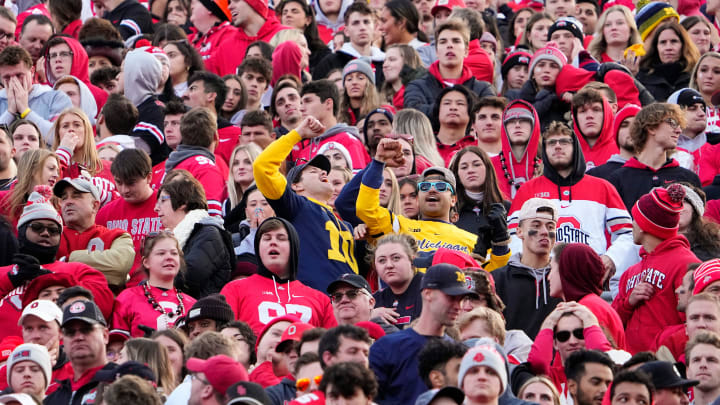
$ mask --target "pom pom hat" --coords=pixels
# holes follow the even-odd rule
[[[635,204],[632,210],[632,217],[639,227],[645,232],[665,240],[677,235],[679,220],[679,215],[683,208],[683,200],[685,196],[685,191],[680,184],[672,184],[667,189],[658,187],[653,189],[648,193],[642,196]]]
[[[693,276],[695,284],[693,291],[693,296],[706,290],[704,289],[714,282],[720,280],[720,259],[713,259],[703,263],[694,271]]]
[[[35,220],[50,220],[56,222],[62,228],[63,223],[60,215],[51,203],[50,199],[53,193],[52,189],[48,186],[44,185],[35,186],[34,190],[30,195],[17,224],[18,230],[25,224]]]
[[[642,2],[638,3],[639,9],[635,17],[637,27],[641,35],[641,39],[644,41],[648,38],[655,28],[666,19],[671,18],[676,18],[679,22],[679,15],[675,9],[668,3],[657,1],[653,1],[641,7]]]

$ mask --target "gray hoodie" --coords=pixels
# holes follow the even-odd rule
[[[72,78],[79,87],[80,95],[80,107],[85,113],[89,119],[93,127],[96,123],[96,117],[98,114],[98,108],[94,97],[87,85],[74,76],[70,75],[66,76]],[[59,85],[58,84],[59,80],[55,82],[54,90],[58,90]]]
[[[151,54],[143,50],[133,50],[126,55],[123,68],[124,90],[125,95],[135,106],[139,105],[149,97],[153,96],[160,83],[162,76],[162,67],[160,62]]]

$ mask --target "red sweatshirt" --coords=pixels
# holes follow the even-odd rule
[[[616,311],[603,299],[599,295],[593,294],[588,294],[577,302],[585,306],[598,318],[598,322],[600,326],[614,341],[616,349],[625,350],[626,346],[626,337],[622,322]]]
[[[652,348],[657,335],[669,326],[682,323],[681,315],[677,310],[677,298],[674,291],[681,285],[689,263],[700,262],[690,249],[689,243],[684,236],[678,235],[662,242],[651,252],[640,249],[641,262],[629,267],[623,274],[619,283],[619,292],[611,306],[617,311],[626,327],[625,331],[627,336],[631,336],[627,343],[627,350],[632,354]],[[632,290],[641,282],[648,282],[655,287],[654,294],[649,300],[641,302],[634,307],[630,306],[629,299]]]
[[[191,33],[187,38],[199,53],[204,61],[214,56],[219,48],[223,43],[232,39],[237,29],[231,25],[227,20],[210,28],[207,33],[203,34],[197,32]]]
[[[612,155],[619,153],[618,147],[615,141],[615,135],[613,129],[613,121],[614,117],[612,108],[606,98],[603,96],[603,120],[601,124],[600,133],[594,145],[590,146],[577,123],[577,111],[573,110],[572,114],[573,120],[573,128],[581,146],[588,170],[597,166],[605,164]]]
[[[137,271],[141,263],[141,249],[143,240],[148,234],[162,230],[162,225],[158,216],[154,209],[157,199],[157,193],[153,192],[150,198],[139,204],[131,204],[120,198],[113,201],[100,209],[96,217],[96,224],[104,226],[109,229],[117,229],[127,232],[131,235],[135,251],[135,259],[130,274],[130,279],[126,284],[127,287],[132,287],[136,285],[145,278],[145,274],[141,272]]]
[[[328,297],[319,291],[309,287],[298,281],[292,281],[285,283],[277,283],[272,279],[256,274],[247,278],[230,282],[222,289],[221,294],[226,297],[238,320],[248,323],[255,333],[259,335],[265,325],[271,320],[277,317],[287,315],[296,315],[303,321],[317,327],[331,328],[337,325],[332,306]]]
[[[106,320],[110,319],[113,307],[113,294],[109,288],[105,277],[102,273],[84,264],[76,262],[65,263],[56,261],[52,263],[42,265],[43,268],[56,273],[64,273],[72,275],[75,280],[75,284],[86,288],[91,291]],[[8,336],[22,336],[21,329],[17,324],[22,312],[22,303],[26,285],[15,288],[10,281],[8,274],[14,268],[10,266],[0,267],[0,294],[3,298],[0,302],[0,340]]]
[[[481,48],[479,39],[476,39],[469,42],[468,51],[468,55],[464,61],[464,65],[469,68],[476,79],[490,83],[494,83],[494,72],[492,60],[486,51]]]

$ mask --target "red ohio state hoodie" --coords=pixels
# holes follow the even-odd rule
[[[581,146],[586,163],[588,169],[605,164],[612,155],[619,153],[615,139],[613,129],[613,111],[607,99],[603,96],[603,118],[600,129],[600,133],[594,145],[590,146],[585,136],[578,125],[577,115],[577,111],[573,110],[572,114],[574,131]]]

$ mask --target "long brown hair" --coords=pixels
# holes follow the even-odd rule
[[[174,390],[177,385],[174,373],[170,365],[169,356],[166,348],[160,343],[154,340],[147,338],[135,338],[127,341],[125,344],[128,360],[136,361],[147,365],[156,375],[158,388],[163,388],[163,395],[168,395]]]
[[[54,150],[57,150],[61,142],[60,133],[60,127],[65,116],[73,114],[80,118],[83,123],[84,135],[84,141],[82,149],[79,153],[79,160],[75,162],[82,165],[93,177],[103,170],[103,164],[97,153],[93,130],[89,120],[87,116],[83,110],[77,107],[73,107],[65,110],[59,115],[53,127],[54,137]],[[71,151],[74,157],[76,151]]]
[[[9,197],[9,216],[12,221],[17,220],[20,216],[29,195],[37,184],[37,176],[42,173],[45,163],[49,157],[56,159],[59,171],[60,167],[60,163],[57,155],[54,153],[45,149],[36,149],[34,150],[29,150],[23,154],[18,164],[17,177],[18,180]]]
[[[661,24],[653,34],[650,46],[646,48],[647,52],[640,62],[640,69],[648,70],[651,74],[654,70],[654,66],[660,64],[660,57],[657,47],[661,33],[666,30],[672,30],[678,37],[682,44],[682,53],[678,62],[684,66],[683,72],[691,72],[697,63],[700,57],[699,51],[688,35],[686,29],[676,21],[672,20]]]
[[[465,189],[459,176],[459,163],[462,157],[468,153],[474,153],[482,160],[485,167],[485,181],[482,187],[482,191],[485,195],[481,204],[483,213],[488,213],[490,210],[490,205],[494,203],[503,203],[503,198],[498,186],[497,177],[493,166],[486,152],[485,152],[477,146],[473,145],[466,147],[459,151],[453,158],[449,168],[453,173],[457,180],[457,190],[456,194],[458,202],[458,211],[460,212],[467,206],[472,206],[477,203],[471,200],[466,194]]]
[[[355,125],[360,121],[371,111],[380,106],[380,96],[375,86],[368,77],[360,106],[358,110],[358,116],[354,117],[356,121],[353,123],[349,112],[351,108],[351,104],[349,96],[347,95],[347,91],[342,91],[340,106],[339,121],[351,125]],[[343,79],[343,88],[345,82]]]

